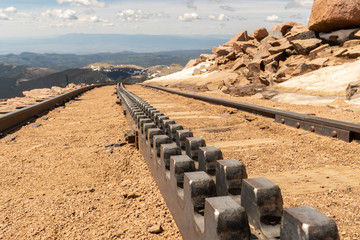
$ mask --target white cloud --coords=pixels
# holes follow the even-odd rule
[[[177,16],[179,17],[177,19],[181,21],[187,21],[187,22],[200,19],[199,15],[197,13],[193,12],[191,13],[185,13],[181,16]]]
[[[0,12],[0,20],[11,20],[11,18],[4,13]]]
[[[142,20],[143,19],[147,19],[151,17],[152,15],[153,14],[144,11],[140,9],[137,10],[127,9],[117,13],[117,15],[120,20],[125,22],[138,21]]]
[[[17,11],[17,9],[15,7],[11,6],[2,10],[5,12],[12,13],[16,13]]]
[[[222,14],[217,15],[219,16],[209,15],[208,18],[212,20],[223,21],[229,21],[229,17],[224,14],[220,13]]]
[[[105,19],[101,18],[97,16],[92,16],[88,18],[89,23],[90,22],[97,23],[104,23],[109,22]]]
[[[282,22],[282,20],[279,16],[275,15],[270,15],[272,16],[267,16],[265,21],[268,22]]]
[[[293,0],[289,2],[285,7],[285,9],[296,8],[311,8],[313,4],[314,0]]]
[[[54,9],[52,10],[48,9],[47,11],[42,13],[42,16],[44,16],[56,19],[69,20],[77,20],[78,18],[75,11],[70,9],[65,10],[59,9]]]
[[[224,6],[219,6],[219,8],[224,10],[227,11],[233,12],[236,11],[236,8],[226,5],[222,5]]]
[[[60,4],[67,3],[71,3],[69,4],[77,6],[94,7],[104,7],[105,5],[105,3],[103,2],[99,2],[96,0],[58,0],[56,1]]]

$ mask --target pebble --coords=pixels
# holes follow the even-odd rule
[[[10,135],[6,137],[2,140],[10,142],[15,140],[18,136],[19,135]]]
[[[114,147],[121,147],[127,144],[126,142],[121,142],[123,143],[118,143],[114,144]]]
[[[106,148],[105,152],[113,153],[113,148],[112,147],[107,149]]]
[[[32,122],[31,127],[36,128],[40,127],[42,124],[40,123],[33,123]]]
[[[40,119],[44,120],[48,120],[50,118],[48,117],[43,117]]]
[[[163,230],[162,226],[159,224],[155,225],[154,225],[148,228],[149,233],[155,234],[159,234],[163,232]]]
[[[123,194],[124,198],[130,199],[134,199],[140,196],[136,193],[134,192],[132,192],[130,193],[126,194],[128,193]]]

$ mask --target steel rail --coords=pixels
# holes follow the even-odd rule
[[[282,123],[292,127],[299,128],[325,136],[335,137],[347,142],[354,140],[360,141],[360,125],[342,121],[313,116],[275,109],[241,102],[218,98],[184,92],[156,86],[145,84],[141,84],[141,86],[159,90],[178,95],[203,101],[214,104],[235,108],[239,110],[259,115],[270,118],[274,118],[276,122]]]
[[[38,115],[43,113],[52,108],[58,105],[60,105],[77,96],[96,87],[99,87],[107,85],[113,85],[111,84],[97,84],[95,85],[87,86],[77,89],[71,91],[49,99],[45,100],[41,102],[21,109],[5,114],[0,117],[0,138],[8,132],[13,130],[19,126],[24,124],[31,119]]]

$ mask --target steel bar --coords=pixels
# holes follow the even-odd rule
[[[257,114],[266,117],[277,119],[277,122],[298,128],[302,128],[302,129],[315,132],[321,135],[333,137],[345,141],[349,142],[353,140],[360,140],[360,125],[347,122],[313,116],[275,109],[256,105],[239,102],[230,100],[206,96],[184,92],[156,86],[142,84],[142,86],[175,94],[215,104],[234,108],[251,113]],[[306,122],[310,127],[302,127]],[[286,121],[286,119],[292,119],[293,121]],[[293,120],[297,122],[294,125]],[[314,129],[316,124],[316,132]]]

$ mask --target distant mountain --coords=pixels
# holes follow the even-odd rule
[[[0,63],[7,63],[13,65],[24,65],[34,67],[42,67],[54,69],[61,71],[72,68],[80,68],[88,65],[94,62],[107,62],[114,65],[125,64],[132,64],[144,67],[148,67],[156,65],[162,65],[179,64],[183,66],[191,59],[198,58],[201,53],[211,53],[210,49],[205,50],[182,50],[165,52],[147,53],[124,52],[116,53],[101,53],[85,55],[67,54],[40,54],[28,52],[25,52],[18,55],[12,54],[0,55]]]
[[[228,35],[138,35],[116,34],[69,34],[57,37],[39,38],[17,39],[10,39],[0,38],[0,54],[7,54],[11,53],[18,54],[22,52],[53,53],[64,53],[87,54],[105,52],[113,53],[126,51],[139,52],[155,52],[180,50],[203,49],[211,49],[212,46],[217,46],[222,44],[232,37]]]
[[[22,84],[40,77],[46,76],[53,73],[57,72],[56,70],[44,68],[32,68],[25,66],[15,66],[7,64],[0,64],[0,98],[8,98],[16,96],[21,96],[23,91],[21,86]]]

